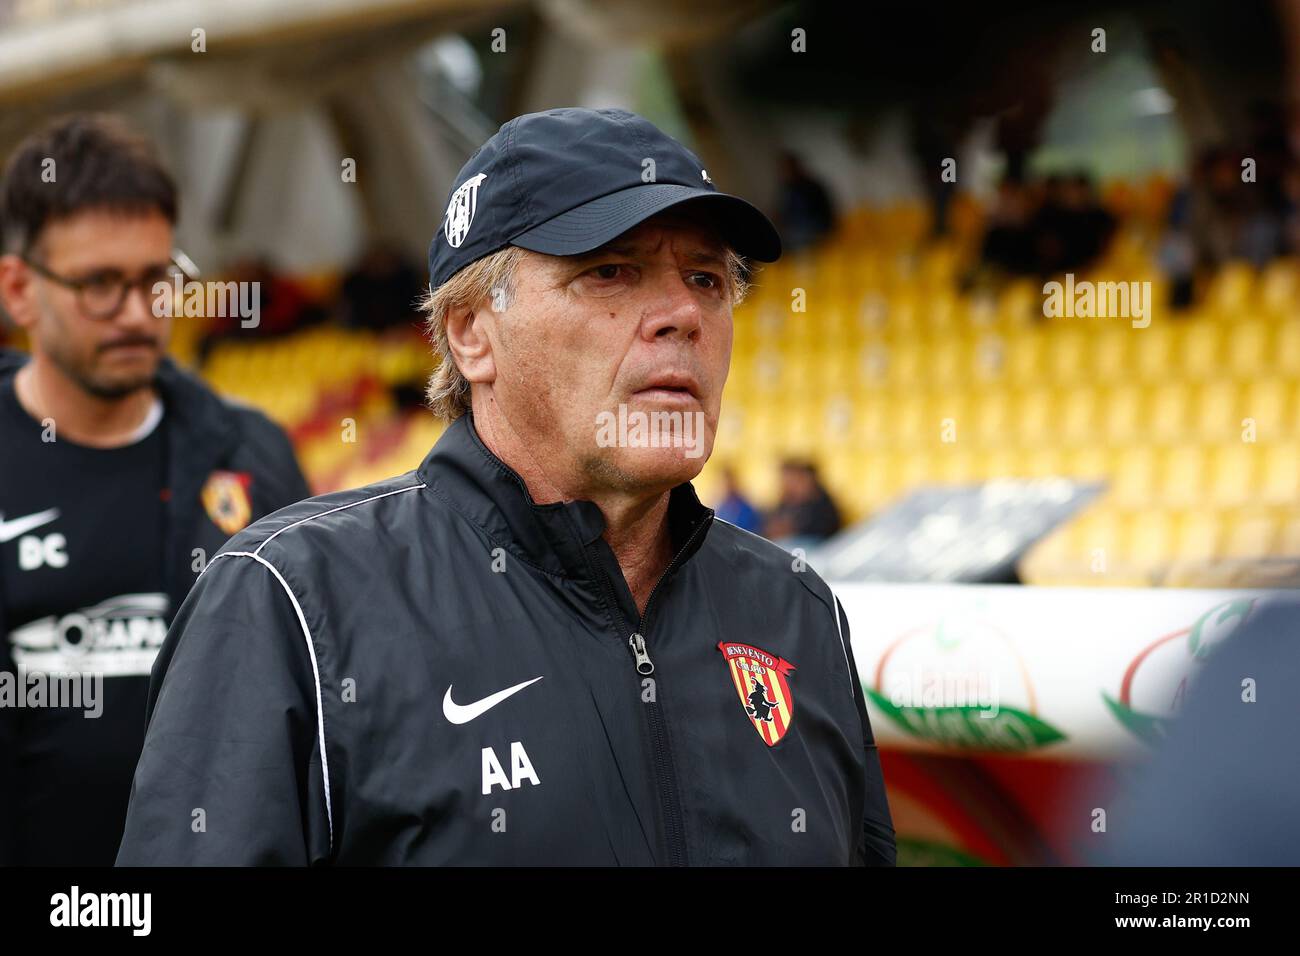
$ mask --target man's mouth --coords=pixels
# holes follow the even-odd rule
[[[99,352],[118,354],[149,351],[157,351],[157,341],[150,339],[124,339],[119,341],[104,343],[99,346]]]
[[[645,385],[634,393],[635,397],[671,403],[699,402],[701,390],[697,381],[691,376],[680,373],[668,373],[651,378]]]

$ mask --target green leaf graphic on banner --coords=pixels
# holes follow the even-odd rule
[[[961,748],[1006,751],[1027,751],[1066,739],[1066,735],[1042,719],[1015,708],[1001,707],[994,716],[981,716],[984,710],[981,706],[917,707],[898,707],[885,696],[871,689],[865,690],[875,705],[903,730],[915,737]]]
[[[1102,691],[1103,700],[1112,713],[1127,729],[1144,742],[1154,745],[1162,741],[1166,733],[1166,719],[1141,713],[1125,706]]]

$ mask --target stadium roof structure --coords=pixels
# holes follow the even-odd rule
[[[195,29],[203,30],[206,45],[224,55],[265,55],[288,46],[298,47],[308,43],[334,54],[352,47],[354,56],[372,47],[373,40],[412,46],[435,34],[457,27],[456,19],[520,5],[519,0],[232,0],[213,3],[202,0],[48,0],[40,3],[6,0],[0,3],[0,103],[28,103],[144,73],[161,58],[191,55]],[[317,72],[316,82],[328,80]]]
[[[201,265],[248,256],[272,256],[279,267],[310,272],[352,261],[370,236],[396,241],[413,254],[426,246],[453,176],[465,158],[495,130],[499,119],[483,110],[508,115],[593,96],[615,106],[626,92],[606,87],[607,77],[628,66],[625,50],[638,43],[685,49],[772,4],[770,0],[505,0],[0,0],[0,155],[50,117],[72,111],[103,110],[123,113],[158,141],[185,194],[177,238]],[[439,54],[430,54],[434,42],[484,43],[497,27],[509,28],[510,53],[491,89],[499,102],[486,105],[457,87]],[[340,158],[355,160],[355,184],[340,190]]]

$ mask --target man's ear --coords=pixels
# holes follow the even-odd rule
[[[25,329],[29,328],[35,323],[36,313],[34,302],[33,276],[31,271],[19,256],[12,254],[0,255],[0,304],[16,324]]]
[[[494,357],[486,326],[489,319],[485,312],[468,307],[454,307],[447,315],[447,337],[452,356],[465,379],[472,383],[490,384],[495,381],[496,374]]]

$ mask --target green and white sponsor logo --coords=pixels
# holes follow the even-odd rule
[[[1153,745],[1164,739],[1170,722],[1179,712],[1189,683],[1199,666],[1219,643],[1235,632],[1248,615],[1254,603],[1251,599],[1236,599],[1213,606],[1199,617],[1190,627],[1165,635],[1143,649],[1129,665],[1122,677],[1119,696],[1114,698],[1103,690],[1101,696],[1110,713],[1127,729],[1139,739]]]
[[[956,749],[979,751],[1026,752],[1066,740],[1065,734],[1037,714],[1036,696],[1026,668],[1013,644],[977,605],[946,614],[935,622],[901,634],[883,654],[876,668],[875,688],[863,687],[868,697],[885,716],[908,735]]]
[[[972,749],[1007,751],[1028,751],[1067,739],[1062,732],[1041,718],[1018,709],[1002,706],[992,715],[982,706],[898,707],[882,694],[868,688],[867,693],[879,709],[902,729],[915,737],[951,746]]]

